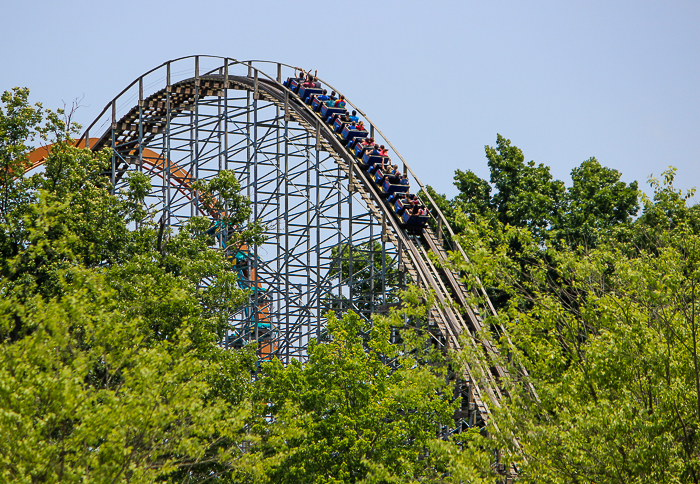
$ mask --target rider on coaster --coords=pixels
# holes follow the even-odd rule
[[[335,95],[336,95],[335,91],[332,91],[330,95],[328,100],[326,102],[326,106],[330,107],[334,107],[335,103],[336,103],[336,99]]]
[[[309,88],[313,88],[318,87],[316,86],[321,84],[317,83],[315,75],[312,75],[310,69],[306,76],[305,82],[303,84],[304,87]],[[317,71],[314,72],[317,74]]]
[[[316,94],[307,99],[307,104],[312,104],[314,98],[318,99],[320,102],[324,102],[328,100],[330,98],[327,94],[327,90],[324,89],[322,93],[323,94]]]

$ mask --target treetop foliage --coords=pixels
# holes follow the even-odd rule
[[[116,194],[102,173],[109,167],[110,151],[96,153],[76,148],[69,137],[71,122],[27,103],[27,90],[15,90],[2,96],[5,107],[0,114],[3,180],[0,189],[4,203],[0,212],[0,396],[0,480],[11,482],[148,482],[168,476],[193,474],[199,466],[208,466],[207,474],[220,470],[231,474],[231,463],[241,456],[236,447],[249,407],[247,396],[254,356],[251,351],[227,352],[217,346],[227,325],[226,312],[238,306],[247,296],[238,286],[223,255],[209,249],[211,241],[198,218],[178,232],[161,229],[153,211],[142,204],[144,193],[151,189],[145,176],[133,173],[125,190]],[[41,172],[22,176],[31,139],[47,139],[57,135]],[[232,212],[245,214],[246,200],[226,200]],[[235,181],[227,180],[228,190],[235,190]]]
[[[461,194],[449,203],[468,262],[455,254],[455,265],[472,281],[478,276],[497,305],[499,313],[485,322],[505,326],[510,337],[499,340],[501,361],[513,377],[503,382],[508,397],[494,412],[492,434],[516,462],[522,482],[700,482],[698,429],[700,425],[700,371],[697,322],[700,245],[698,206],[689,204],[693,191],[683,193],[672,185],[676,171],[673,167],[663,173],[661,182],[651,176],[652,197],[639,193],[636,183],[621,183],[619,173],[590,159],[572,171],[573,184],[566,190],[548,176],[548,168],[524,163],[520,152],[499,136],[497,149],[486,148],[492,179],[500,192],[489,199],[476,199],[477,190],[462,190],[461,181],[469,187],[487,187],[470,172],[456,174]],[[483,358],[479,353],[462,355],[468,361]],[[539,203],[548,208],[526,206]]]
[[[293,362],[285,368],[277,359],[264,366],[254,396],[254,413],[258,417],[253,431],[262,438],[252,451],[270,465],[265,477],[271,482],[309,482],[320,483],[361,482],[462,482],[466,479],[488,479],[490,455],[481,449],[481,437],[478,432],[462,434],[445,440],[439,438],[452,426],[456,403],[447,377],[448,365],[443,355],[432,349],[425,334],[405,328],[405,320],[425,316],[426,307],[405,306],[386,317],[377,317],[370,324],[349,311],[339,321],[331,312],[328,324],[330,342],[310,344],[308,365]],[[405,294],[406,300],[418,302],[418,292],[414,289]],[[402,327],[401,341],[392,343],[392,334]],[[265,422],[272,417],[278,425],[272,431]]]
[[[351,313],[331,317],[326,340],[309,344],[309,363],[283,366],[277,360],[260,366],[252,344],[236,350],[219,346],[229,327],[229,319],[248,299],[223,251],[213,249],[212,220],[196,216],[177,230],[167,228],[157,211],[143,204],[151,187],[142,173],[129,174],[123,189],[115,191],[103,173],[109,170],[110,150],[95,152],[75,147],[70,135],[77,129],[63,111],[53,113],[28,104],[27,89],[3,93],[0,119],[0,481],[7,482],[295,482],[446,482],[492,480],[491,458],[478,433],[448,437],[456,403],[445,377],[449,363],[431,349],[426,336],[410,325],[427,310],[418,303],[423,296],[411,291],[403,297],[407,307],[370,323]],[[250,208],[233,173],[224,171],[193,188],[220,223],[232,232],[227,244],[253,244],[260,240],[261,227],[249,221]],[[23,174],[33,139],[54,142],[41,171]],[[388,343],[396,337],[404,339],[400,346]]]
[[[524,154],[507,139],[498,134],[496,147],[486,146],[486,155],[490,172],[490,183],[480,178],[470,170],[457,170],[454,179],[455,185],[460,191],[452,201],[436,194],[442,203],[436,202],[449,214],[453,214],[458,210],[473,217],[479,217],[491,221],[494,229],[505,225],[525,228],[543,244],[595,245],[600,234],[631,221],[638,212],[640,195],[637,182],[625,183],[620,180],[621,175],[619,171],[602,166],[595,158],[589,158],[571,172],[572,184],[567,189],[563,181],[554,179],[548,167],[542,164],[536,165],[533,161],[525,162]]]

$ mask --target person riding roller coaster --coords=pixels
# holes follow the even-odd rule
[[[294,77],[288,77],[287,80],[284,84],[286,86],[291,88],[291,81],[295,81],[298,83],[303,83],[307,77],[307,76],[306,72],[302,69],[297,67],[295,67],[294,73]]]
[[[322,94],[313,94],[306,99],[306,103],[310,105],[313,103],[314,99],[318,99],[317,100],[322,103],[325,102],[329,100],[329,97],[327,93],[327,90],[323,89]]]
[[[374,143],[374,139],[370,137],[371,138],[363,138],[359,139],[359,150],[361,150],[357,153],[360,158],[364,157],[364,153],[368,152],[370,150]]]
[[[329,107],[334,107],[336,102],[337,102],[337,98],[334,96],[336,95],[335,91],[332,91],[331,94],[326,102],[326,106]]]
[[[305,81],[302,85],[306,88],[314,88],[316,87],[316,83],[312,75],[311,77],[306,79]]]
[[[365,161],[364,169],[371,175],[375,175],[375,182],[388,194],[388,201],[394,214],[404,223],[412,229],[424,227],[427,221],[428,211],[419,199],[414,195],[406,193],[410,185],[407,175],[399,170],[397,165],[392,165],[388,153],[388,148],[383,145],[378,145],[372,137],[358,136],[357,131],[364,131],[366,136],[367,130],[354,109],[349,116],[346,110],[347,102],[342,94],[337,97],[334,90],[329,96],[324,89],[321,94],[312,94],[305,99],[306,103],[313,106],[313,111],[320,114],[324,122],[330,125],[334,131],[342,130],[341,137],[345,140],[344,145],[356,156]],[[296,86],[302,86],[306,88],[320,88],[321,85],[315,74],[296,68],[295,77],[301,70],[301,77],[294,80]],[[393,185],[401,185],[405,187],[400,190]],[[329,108],[335,108],[335,112],[328,113]],[[334,123],[338,119],[342,121],[339,125]],[[390,182],[390,187],[386,188],[386,182]],[[289,79],[285,85],[291,84]],[[380,174],[376,173],[381,170]]]
[[[309,88],[315,88],[320,87],[320,82],[318,82],[316,75],[317,75],[317,71],[316,70],[314,75],[311,74],[311,70],[307,74],[305,81],[303,84],[304,87]]]

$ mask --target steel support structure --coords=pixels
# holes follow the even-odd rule
[[[249,249],[245,261],[236,266],[240,285],[249,290],[249,303],[230,317],[230,333],[221,344],[228,345],[241,340],[254,341],[260,338],[260,308],[264,306],[272,327],[265,328],[266,342],[274,347],[274,355],[287,362],[292,358],[304,359],[309,340],[323,336],[327,312],[353,310],[368,318],[376,307],[398,301],[398,278],[387,280],[386,267],[396,267],[398,258],[397,248],[383,240],[382,220],[370,211],[358,192],[349,188],[347,171],[341,168],[342,160],[319,141],[318,126],[309,127],[278,102],[264,99],[255,89],[258,71],[246,66],[253,81],[253,88],[225,81],[227,76],[234,80],[230,63],[206,74],[198,73],[200,62],[196,59],[194,83],[191,78],[170,84],[149,99],[140,99],[137,108],[109,127],[109,144],[114,149],[112,177],[116,190],[122,189],[128,171],[139,170],[151,177],[152,191],[145,201],[161,214],[168,225],[177,231],[193,216],[212,217],[202,205],[196,192],[188,188],[196,181],[211,179],[223,169],[234,171],[252,205],[253,219],[263,225],[265,242]]]

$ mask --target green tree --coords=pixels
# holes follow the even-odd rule
[[[17,198],[18,193],[7,189],[13,186],[11,182],[18,174],[23,172],[26,164],[26,155],[29,150],[28,144],[40,134],[38,130],[44,114],[41,104],[32,105],[28,103],[29,90],[25,88],[15,88],[11,91],[5,91],[0,98],[1,103],[0,110],[0,186],[4,187],[0,201],[0,217],[4,218],[4,214],[12,207],[13,203],[22,203]]]
[[[696,221],[697,208],[685,205],[688,197],[672,187],[673,169],[664,174],[665,184],[652,180],[655,191],[654,199],[644,198],[643,215],[630,225],[622,224],[595,247],[547,247],[546,254],[525,269],[509,257],[509,246],[498,241],[485,241],[483,234],[464,218],[463,244],[472,263],[459,266],[510,295],[496,322],[507,326],[511,339],[500,341],[503,364],[509,366],[512,380],[504,381],[509,398],[494,413],[498,427],[490,429],[504,448],[511,448],[514,435],[522,447],[520,458],[520,478],[525,482],[597,482],[699,482],[700,372],[698,348],[698,283],[700,279],[700,235]],[[524,228],[508,227],[505,239],[518,238],[523,244],[523,252],[542,252],[537,240]],[[526,378],[520,371],[523,366],[530,372]],[[479,358],[478,353],[464,357]]]
[[[469,170],[455,172],[454,183],[460,193],[451,201],[438,194],[436,202],[452,222],[456,222],[456,213],[460,211],[470,215],[471,219],[481,218],[490,222],[490,230],[502,231],[505,226],[526,228],[544,245],[563,243],[573,246],[580,244],[591,246],[596,244],[601,233],[623,224],[629,224],[639,209],[639,194],[637,182],[626,183],[622,181],[620,172],[603,166],[593,157],[585,161],[571,172],[572,185],[566,189],[562,181],[553,179],[549,167],[531,161],[526,163],[522,151],[498,134],[496,147],[486,146],[486,155],[490,172],[490,184]]]
[[[203,358],[185,324],[173,340],[150,343],[145,321],[127,316],[117,304],[118,297],[102,276],[82,268],[65,272],[61,298],[23,297],[5,297],[0,304],[0,333],[4,336],[10,333],[18,316],[31,331],[12,343],[4,342],[0,349],[0,480],[8,482],[152,482],[178,472],[188,474],[205,467],[208,474],[217,469],[225,475],[231,473],[240,455],[233,444],[240,441],[240,432],[247,409],[224,385],[224,375],[244,388],[249,363],[240,355],[211,348],[207,359]],[[171,294],[167,303],[181,305],[189,302],[186,295]]]
[[[488,182],[480,178],[470,170],[465,171],[457,170],[454,177],[454,183],[459,191],[453,202],[456,205],[464,212],[470,214],[478,214],[484,216],[490,213],[494,208],[494,203],[491,198],[492,187]]]
[[[112,194],[108,179],[101,174],[109,167],[110,153],[77,149],[68,137],[72,126],[57,113],[40,112],[40,106],[29,107],[25,89],[3,94],[2,126],[21,126],[20,134],[3,135],[2,158],[9,171],[0,184],[4,204],[0,221],[0,462],[0,479],[4,482],[150,482],[160,479],[191,481],[231,478],[246,469],[242,449],[243,424],[249,409],[250,376],[254,359],[253,351],[225,351],[216,344],[223,338],[229,313],[246,299],[223,253],[210,249],[209,220],[195,217],[177,233],[166,229],[141,202],[150,189],[146,176],[133,174],[123,192]],[[232,174],[225,172],[198,188],[210,196],[208,202],[226,223],[240,227],[249,214],[248,202],[237,194],[240,188]],[[30,139],[51,133],[57,137],[41,173],[22,176]],[[236,235],[240,241],[254,241],[259,231],[255,226]]]
[[[565,240],[569,245],[582,244],[595,247],[600,236],[610,232],[615,227],[630,223],[639,210],[639,192],[636,180],[628,184],[621,181],[621,173],[616,170],[604,167],[594,158],[590,158],[571,171],[572,186],[567,189],[565,200],[564,211],[553,225],[554,238]]]
[[[559,216],[565,190],[563,182],[553,179],[549,168],[541,164],[537,165],[532,161],[526,163],[522,152],[519,148],[512,146],[510,141],[498,135],[496,148],[486,146],[486,154],[491,174],[491,182],[497,191],[492,198],[492,206],[502,224],[520,227],[526,227],[534,234],[542,239],[554,220]]]
[[[447,365],[442,355],[429,347],[427,338],[405,327],[405,321],[424,316],[425,307],[416,308],[409,305],[387,317],[376,317],[371,324],[349,311],[340,320],[329,314],[329,340],[321,343],[310,342],[307,365],[295,362],[285,368],[277,360],[264,365],[254,396],[254,432],[261,440],[250,449],[260,463],[257,482],[315,483],[392,482],[471,482],[493,482],[489,467],[491,456],[474,443],[480,439],[478,432],[463,434],[443,440],[453,421],[455,405],[447,378]],[[392,329],[400,331],[401,344],[390,344]],[[418,292],[412,291],[404,294],[404,300],[418,303]]]
[[[584,246],[591,248],[617,233],[629,238],[633,219],[639,208],[639,192],[637,182],[626,183],[622,181],[620,172],[603,166],[593,157],[585,161],[571,172],[572,185],[566,189],[563,182],[552,177],[549,167],[525,161],[522,151],[511,144],[510,140],[498,135],[496,147],[486,146],[491,185],[470,171],[456,170],[454,181],[460,192],[452,201],[428,188],[438,206],[459,233],[466,224],[458,221],[461,213],[466,214],[470,221],[470,231],[476,231],[480,240],[486,241],[490,251],[501,251],[507,249],[506,255],[514,266],[518,266],[525,279],[530,265],[544,263],[550,268],[549,278],[557,279],[557,266],[547,257],[551,248]],[[505,309],[510,297],[506,290],[486,285],[486,289],[496,309]],[[526,230],[511,230],[519,227]]]
[[[684,193],[673,186],[677,170],[673,167],[669,167],[662,175],[662,181],[651,176],[648,181],[653,191],[652,198],[644,195],[642,199],[643,203],[642,213],[638,220],[629,229],[618,234],[617,238],[621,240],[628,238],[632,243],[628,244],[633,248],[644,248],[652,251],[655,247],[665,245],[669,235],[676,234],[679,229],[691,230],[695,233],[700,233],[700,206],[696,204],[689,207],[688,203],[695,193],[695,188]]]

